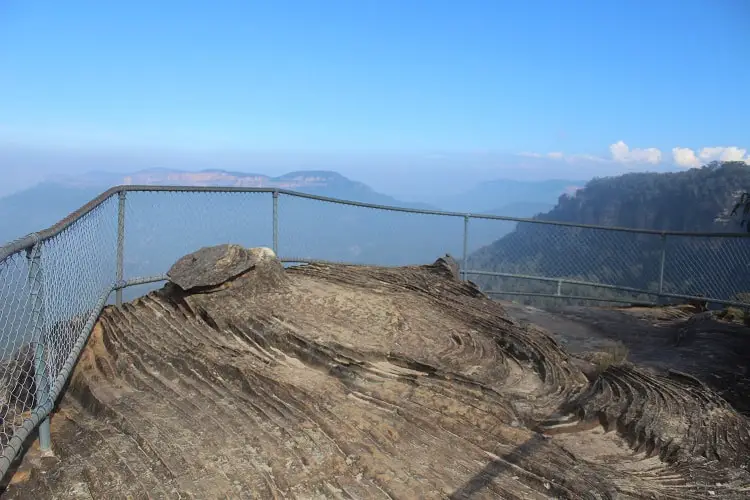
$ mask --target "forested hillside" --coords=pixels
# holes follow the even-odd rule
[[[685,231],[731,231],[737,228],[726,216],[743,190],[750,189],[750,167],[743,162],[728,162],[723,164],[715,163],[699,168],[673,173],[631,173],[616,177],[596,178],[590,181],[573,195],[561,195],[556,207],[546,214],[539,214],[538,219],[646,229]]]
[[[526,223],[520,223],[513,232],[474,253],[470,261],[470,268],[518,274],[551,277],[610,284],[657,291],[659,287],[662,245],[665,249],[663,292],[676,294],[720,296],[728,300],[737,293],[750,288],[750,241],[746,238],[694,238],[670,236],[663,240],[661,236]],[[616,177],[594,179],[573,195],[562,195],[555,209],[534,218],[541,220],[671,231],[742,232],[738,218],[729,217],[731,210],[743,191],[750,190],[750,167],[740,162],[732,162],[674,173],[634,173]],[[497,278],[473,278],[485,287],[497,290],[528,290],[538,293],[557,293],[557,283]],[[563,294],[611,296],[612,291],[564,284]]]

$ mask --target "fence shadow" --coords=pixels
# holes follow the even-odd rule
[[[55,457],[42,459],[39,452],[38,443],[39,432],[37,427],[26,439],[23,443],[19,451],[13,461],[9,466],[5,474],[0,480],[0,498],[4,495],[6,491],[19,477],[22,473],[34,467],[25,458],[33,454],[36,462],[43,460],[59,460]],[[20,477],[21,481],[26,477]]]
[[[513,450],[486,464],[483,469],[473,476],[459,488],[449,495],[449,500],[468,500],[485,488],[487,488],[494,479],[509,471],[511,465],[519,465],[520,459],[529,456],[538,448],[543,445],[546,441],[541,435],[537,434],[517,447]]]

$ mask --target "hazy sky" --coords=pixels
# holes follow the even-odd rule
[[[750,3],[744,0],[574,1],[370,0],[228,1],[47,1],[3,0],[0,4],[0,165],[5,191],[56,171],[124,170],[184,163],[185,168],[222,167],[279,173],[287,168],[319,168],[330,163],[346,174],[377,184],[415,183],[420,175],[464,171],[468,177],[536,176],[573,178],[631,170],[686,168],[713,159],[745,159],[750,142]]]

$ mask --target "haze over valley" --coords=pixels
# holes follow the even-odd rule
[[[671,231],[741,232],[739,220],[728,215],[743,190],[750,188],[750,169],[744,161],[719,163],[672,173],[634,173],[590,180],[496,181],[481,183],[465,193],[444,197],[442,205],[402,201],[331,171],[299,171],[276,177],[260,174],[210,170],[194,172],[158,169],[119,174],[100,172],[57,178],[0,199],[0,212],[25,213],[25,217],[7,217],[0,220],[0,239],[7,241],[48,226],[113,185],[235,186],[276,188],[372,204],[431,210],[442,210],[595,225]],[[389,266],[419,264],[446,253],[463,258],[464,218],[400,213],[321,202],[284,195],[278,199],[279,254],[284,258],[315,259]],[[657,287],[661,241],[657,238],[637,238],[627,233],[576,232],[562,227],[494,220],[471,219],[467,244],[469,268],[530,275],[576,277],[586,281],[606,278],[608,283],[645,290]],[[197,248],[229,241],[249,246],[272,246],[272,199],[269,193],[245,194],[130,192],[126,199],[125,276],[162,275],[176,257]],[[729,299],[750,275],[741,260],[721,268],[721,275],[708,276],[712,293]],[[692,294],[705,294],[707,285],[691,277],[692,268],[672,262],[667,267],[667,285],[677,293],[689,286]],[[537,293],[548,291],[549,286],[478,277],[473,278],[487,289],[532,289]],[[710,258],[705,247],[683,246],[672,250],[695,262]],[[116,222],[116,206],[111,204],[95,223],[111,229]],[[723,242],[730,254],[741,252],[742,240]],[[128,290],[131,297],[147,288]]]

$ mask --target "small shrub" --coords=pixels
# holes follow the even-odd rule
[[[630,350],[620,341],[614,343],[601,346],[599,351],[587,353],[583,357],[585,360],[593,364],[597,367],[597,371],[601,372],[605,370],[610,366],[620,364],[626,361]]]
[[[738,322],[747,323],[748,319],[745,311],[739,308],[730,306],[718,312],[717,316],[721,319],[726,321],[733,322]]]

